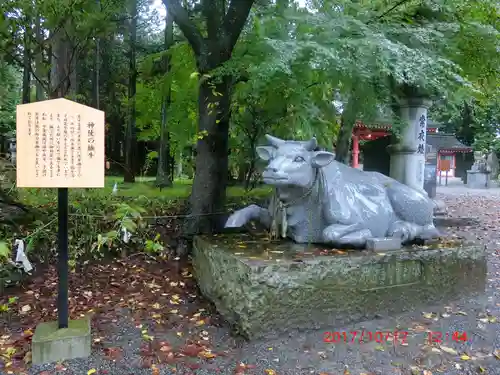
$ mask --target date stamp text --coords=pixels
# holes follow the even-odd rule
[[[328,331],[323,333],[323,341],[326,343],[338,343],[353,344],[357,343],[360,344],[373,342],[380,343],[387,342],[397,344],[407,345],[408,331],[375,331],[356,330],[352,331]]]

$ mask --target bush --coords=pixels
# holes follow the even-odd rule
[[[71,268],[105,258],[129,255],[138,252],[167,255],[166,248],[158,231],[178,232],[182,219],[174,217],[182,213],[191,187],[189,182],[181,181],[171,188],[160,190],[156,188],[152,182],[138,182],[134,184],[121,184],[117,195],[112,194],[113,185],[119,179],[111,177],[106,179],[106,187],[102,189],[69,189],[69,263]],[[57,190],[33,188],[17,189],[11,188],[12,195],[30,209],[21,223],[6,222],[0,225],[0,249],[3,249],[4,257],[0,256],[0,279],[4,277],[4,284],[11,285],[6,280],[19,280],[20,270],[7,261],[13,257],[11,248],[16,239],[24,240],[26,246],[25,251],[32,263],[43,263],[48,264],[56,261],[58,224],[57,219]],[[251,203],[268,195],[269,188],[257,189],[248,194],[240,187],[231,187],[229,191],[229,207],[234,208]]]

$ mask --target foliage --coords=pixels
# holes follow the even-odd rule
[[[307,8],[294,1],[256,2],[229,60],[204,75],[198,75],[199,65],[187,40],[179,29],[174,30],[174,45],[166,52],[163,43],[163,31],[157,14],[149,2],[140,1],[137,47],[138,84],[135,98],[137,135],[146,150],[140,159],[144,173],[151,169],[158,154],[154,148],[160,135],[161,101],[167,87],[171,86],[172,94],[167,113],[171,153],[177,164],[186,165],[187,152],[208,135],[199,129],[199,87],[207,80],[216,85],[229,76],[233,83],[230,110],[230,171],[242,181],[256,180],[257,161],[254,149],[267,131],[282,137],[318,137],[321,145],[330,148],[339,134],[340,126],[358,119],[368,122],[391,116],[396,96],[413,89],[414,93],[433,95],[436,99],[430,116],[477,149],[498,148],[497,134],[499,123],[498,94],[500,58],[498,52],[498,8],[493,1],[423,0],[390,4],[386,1],[358,2],[322,0],[309,2]],[[120,166],[128,104],[129,44],[127,3],[114,0],[86,3],[79,1],[45,0],[32,4],[17,0],[2,2],[0,80],[5,83],[0,90],[0,132],[13,129],[15,106],[19,101],[23,58],[27,53],[38,70],[34,82],[43,81],[44,88],[52,62],[48,58],[54,32],[64,29],[78,57],[77,67],[78,97],[82,103],[97,105],[107,113],[107,154]],[[159,249],[150,225],[144,217],[177,210],[174,206],[190,194],[190,186],[185,184],[161,191],[142,183],[113,197],[108,186],[105,191],[73,191],[71,237],[72,259],[94,259],[135,250]],[[55,195],[52,190],[20,191],[23,202],[44,210],[44,216],[14,235],[31,240],[31,248],[43,245],[45,258],[52,257],[55,241]],[[200,1],[186,2],[188,18],[205,33],[204,15],[199,12]],[[171,68],[167,74],[160,67],[166,53],[171,57]],[[122,227],[133,233],[131,244],[122,243]],[[44,34],[41,42],[34,33],[38,20]]]
[[[0,87],[0,134],[12,133],[15,128],[15,117],[16,105],[20,103],[20,97],[21,79],[20,75],[13,66],[8,64],[0,58],[0,82],[2,83]]]
[[[190,190],[190,181],[178,181],[173,187],[165,189],[160,193],[150,181],[138,182],[134,184],[120,184],[117,195],[112,194],[112,187],[117,179],[109,178],[105,189],[70,189],[69,245],[70,255],[70,266],[74,268],[87,262],[114,257],[122,257],[141,252],[154,255],[169,255],[171,250],[166,246],[164,232],[158,232],[159,223],[169,222],[173,231],[179,220],[175,217],[180,214]],[[19,227],[13,227],[9,224],[0,226],[0,269],[0,279],[21,280],[22,273],[20,269],[10,264],[6,259],[12,259],[10,248],[16,239],[22,239],[26,245],[25,251],[32,262],[53,263],[57,255],[57,193],[55,189],[34,189],[19,189],[19,200],[39,213],[36,220]],[[249,194],[240,187],[231,187],[228,192],[231,198],[230,205],[240,206],[265,197],[271,192],[267,187],[256,189]],[[124,241],[124,229],[131,234],[130,241]]]

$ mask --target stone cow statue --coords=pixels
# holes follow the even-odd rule
[[[416,238],[429,239],[440,235],[433,223],[434,202],[423,192],[417,191],[395,180],[377,172],[365,172],[337,162],[333,153],[318,150],[316,138],[306,141],[286,141],[266,134],[270,146],[260,146],[256,149],[260,158],[269,162],[262,175],[265,183],[275,187],[275,196],[268,209],[253,205],[248,206],[233,213],[226,222],[226,227],[240,227],[252,220],[257,220],[272,230],[281,229],[281,235],[292,239],[298,243],[319,243],[342,246],[364,247],[369,238],[399,237],[403,243],[411,241]]]

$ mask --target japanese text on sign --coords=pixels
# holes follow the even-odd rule
[[[419,143],[417,149],[417,153],[422,155],[425,154],[425,143],[426,133],[425,135],[426,127],[426,122],[427,120],[425,114],[422,114],[419,119],[419,126],[420,130],[418,132],[417,138]]]
[[[90,158],[93,158],[95,153],[95,148],[94,129],[95,125],[93,122],[89,122],[87,126],[88,128],[88,143],[87,147],[88,155]]]
[[[64,99],[57,99],[48,101],[19,105],[17,112],[17,145],[18,149],[17,168],[17,181],[19,187],[104,187],[104,112]]]
[[[422,114],[419,119],[419,122],[420,128],[425,128],[426,126],[426,116],[423,114]]]

